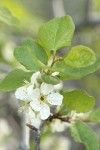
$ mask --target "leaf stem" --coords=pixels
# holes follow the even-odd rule
[[[55,61],[56,53],[56,51],[53,51],[53,63]]]

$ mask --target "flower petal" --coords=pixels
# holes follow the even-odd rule
[[[38,111],[40,111],[41,107],[41,104],[39,100],[34,100],[30,102],[30,106],[31,106],[33,110]]]
[[[35,118],[34,118],[30,120],[32,125],[37,128],[39,128],[41,123],[41,119],[39,115],[36,115]]]
[[[29,96],[31,100],[35,100],[39,99],[40,95],[40,89],[39,88],[33,89],[33,85],[30,85],[27,90],[28,92],[28,96]]]
[[[35,73],[31,76],[31,83],[34,84],[35,84],[35,83],[38,77],[39,78],[41,74],[39,71]]]
[[[29,107],[29,112],[28,110],[30,120],[34,118],[35,118],[35,114],[33,110],[32,111],[31,107]]]
[[[54,85],[54,90],[57,91],[61,90],[63,86],[63,83],[61,82],[58,84]]]
[[[16,98],[22,100],[26,101],[26,102],[30,101],[30,100],[27,93],[27,87],[25,86],[21,86],[23,87],[18,88],[15,93]]]
[[[50,84],[47,84],[43,82],[41,85],[41,93],[45,95],[47,95],[53,91],[54,89],[54,85]]]
[[[61,105],[62,104],[63,96],[61,94],[57,93],[51,93],[53,94],[49,94],[46,99],[47,99],[48,102],[52,105]]]
[[[41,114],[41,119],[44,120],[48,118],[50,114],[50,109],[48,105],[43,102],[41,104],[40,116]]]

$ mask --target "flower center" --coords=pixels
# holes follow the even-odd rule
[[[42,101],[44,101],[44,96],[42,94],[40,97],[41,102]]]

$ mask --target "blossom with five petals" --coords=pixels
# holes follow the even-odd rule
[[[40,87],[40,88],[41,89],[37,88],[33,90],[30,86],[29,94],[32,100],[30,103],[30,107],[31,106],[33,110],[41,112],[40,113],[41,119],[44,120],[48,118],[50,114],[50,109],[49,104],[53,105],[57,105],[58,106],[62,104],[63,97],[62,95],[58,93],[57,93],[52,92],[54,91],[54,85],[48,84],[47,84],[43,82]]]

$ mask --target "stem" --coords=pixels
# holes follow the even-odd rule
[[[56,51],[53,51],[53,63],[55,61],[56,53]]]
[[[35,150],[40,150],[40,143],[41,133],[41,129],[38,129],[37,134],[35,140],[36,145],[35,146]]]
[[[36,137],[35,140],[36,145],[35,146],[35,150],[41,150],[40,147],[41,136],[42,132],[42,128],[45,123],[45,121],[42,121],[40,127],[37,131]]]

